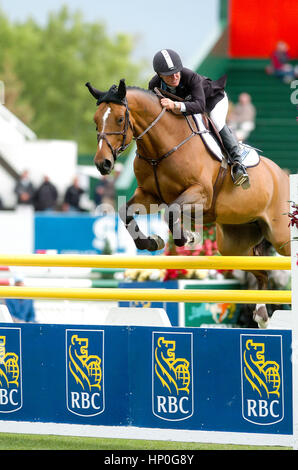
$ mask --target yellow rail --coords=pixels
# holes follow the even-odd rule
[[[130,289],[128,284],[128,288],[64,288],[12,287],[0,286],[0,298],[24,298],[47,299],[91,300],[128,301],[152,301],[181,302],[242,303],[287,304],[291,304],[291,291],[251,290],[226,290],[176,289]]]
[[[217,269],[232,270],[236,269],[241,270],[291,270],[291,257],[243,256],[148,256],[90,255],[55,255],[43,254],[21,255],[10,255],[2,254],[0,257],[0,266],[32,266],[55,267],[117,268],[146,269]]]

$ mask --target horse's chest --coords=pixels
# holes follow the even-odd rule
[[[138,186],[142,188],[146,192],[150,193],[160,200],[161,193],[165,200],[172,200],[179,196],[179,194],[184,190],[180,180],[180,175],[173,171],[168,167],[166,167],[166,160],[155,167],[146,162],[145,165],[138,165],[135,169],[135,174],[138,182]]]

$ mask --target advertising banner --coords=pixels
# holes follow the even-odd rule
[[[243,329],[165,328],[114,326],[95,326],[21,324],[17,327],[5,323],[0,329],[0,420],[28,422],[77,424],[181,430],[235,432],[288,435],[292,434],[292,395],[291,330],[267,330],[265,335],[263,331]]]

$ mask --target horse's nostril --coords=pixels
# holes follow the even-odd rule
[[[106,170],[110,170],[112,167],[112,162],[110,160],[106,159],[105,159],[103,163],[103,168]]]
[[[100,163],[94,162],[96,167],[101,174],[105,175],[110,173],[113,168],[113,162],[108,159],[105,159],[104,161]]]

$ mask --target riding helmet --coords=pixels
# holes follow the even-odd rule
[[[182,62],[179,55],[174,51],[170,49],[162,49],[156,53],[153,59],[153,66],[154,70],[157,74],[161,74],[166,76],[174,74],[181,71],[183,67]]]

